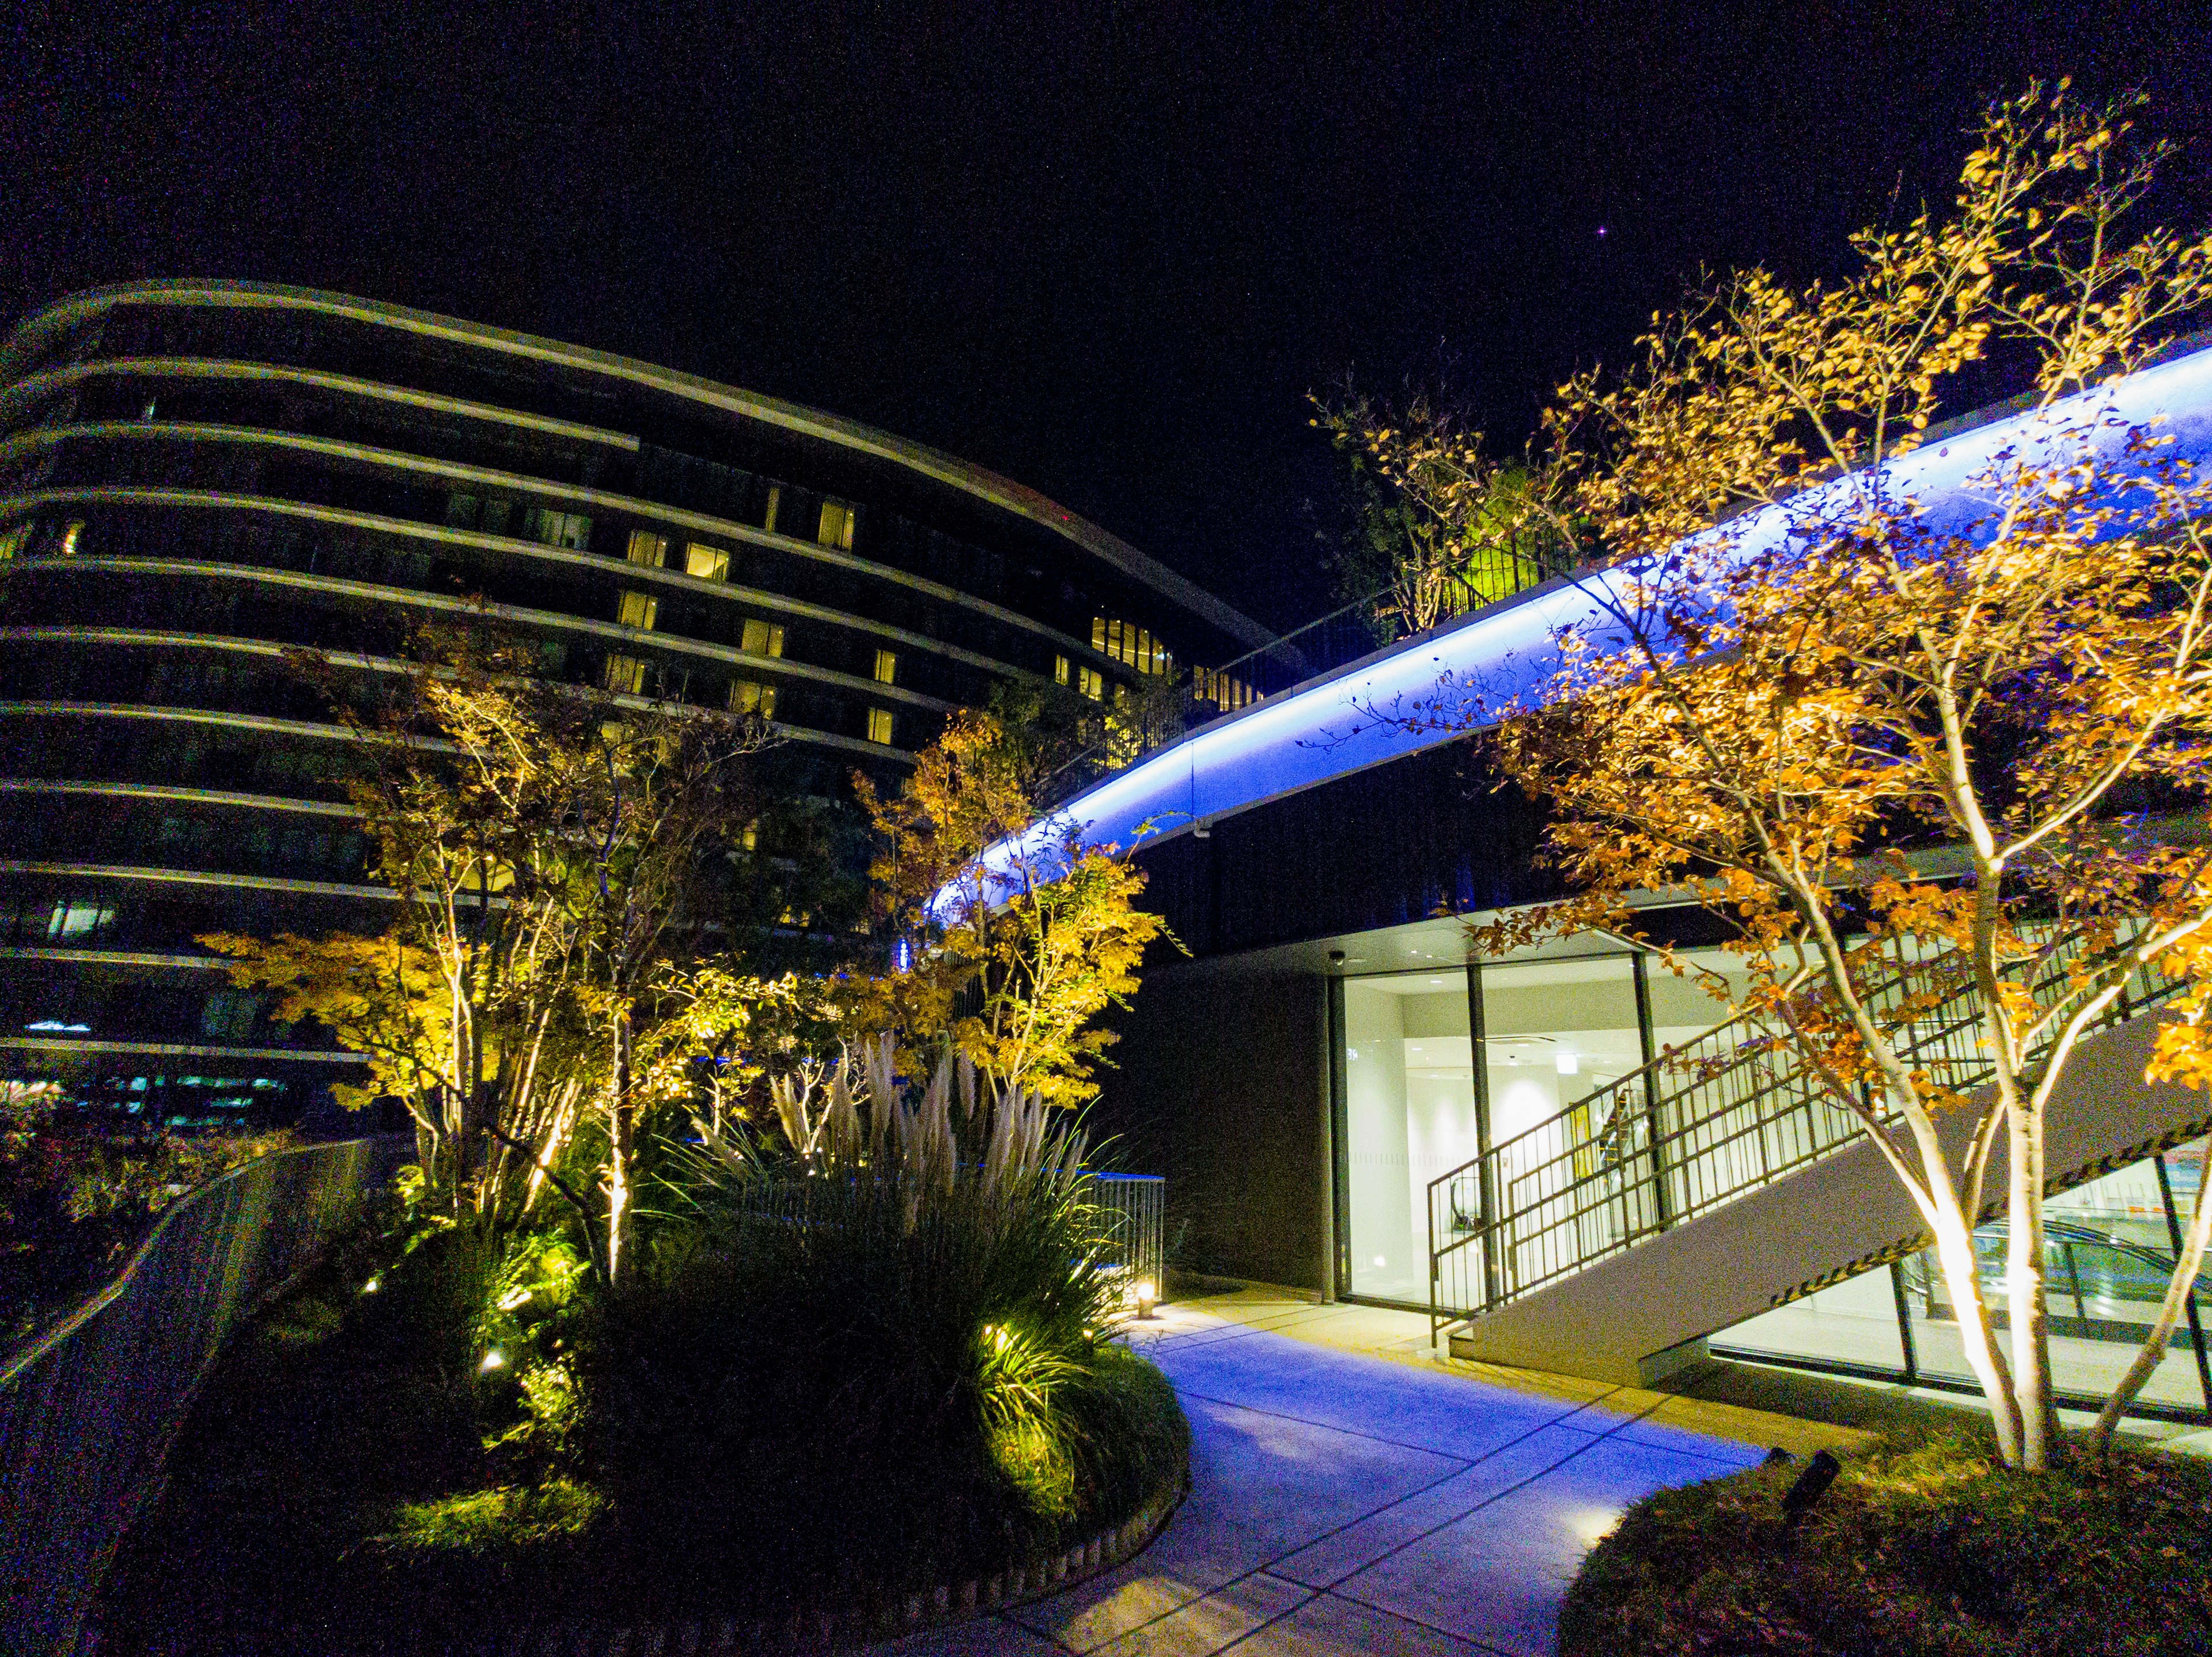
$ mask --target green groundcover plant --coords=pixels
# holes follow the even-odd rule
[[[1784,1523],[1781,1498],[1802,1468],[1771,1466],[1655,1495],[1629,1509],[1615,1532],[1593,1551],[1571,1590],[1561,1617],[1561,1657],[1675,1657],[1675,1654],[1796,1654],[1828,1657],[2164,1657],[2212,1652],[2212,1462],[2124,1447],[2102,1461],[2076,1456],[2040,1477],[2002,1469],[1990,1434],[1962,1429],[1890,1435],[1869,1452],[1848,1458],[1832,1488],[1795,1526]]]
[[[1120,1298],[1077,1167],[1080,1143],[1024,1101],[1006,1112],[939,1094],[933,1107],[908,1109],[840,1160],[818,1145],[813,1170],[730,1146],[677,1155],[623,1283],[609,1288],[571,1230],[501,1233],[418,1209],[357,1240],[238,1340],[213,1379],[173,1457],[167,1495],[126,1544],[106,1594],[109,1649],[335,1650],[537,1623],[776,1614],[798,1605],[908,1592],[1045,1556],[1113,1526],[1186,1474],[1188,1431],[1164,1377],[1113,1339]],[[981,1148],[947,1160],[930,1123]]]

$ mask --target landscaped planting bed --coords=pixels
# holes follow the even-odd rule
[[[465,1227],[404,1227],[358,1240],[235,1341],[172,1455],[167,1491],[122,1550],[105,1594],[106,1650],[247,1653],[533,1648],[551,1630],[631,1629],[673,1651],[691,1641],[853,1638],[1043,1591],[1139,1547],[1179,1499],[1188,1472],[1188,1431],[1170,1386],[1154,1367],[1106,1338],[1072,1345],[1054,1319],[1086,1308],[1039,1306],[1002,1227],[978,1262],[947,1258],[944,1237],[749,1223],[682,1230],[643,1252],[622,1294],[596,1288],[569,1240],[553,1232],[489,1242]],[[886,1267],[884,1248],[907,1250],[904,1271]]]
[[[1775,1465],[1656,1494],[1635,1506],[1590,1556],[1570,1593],[1561,1619],[1561,1657],[1672,1657],[1695,1653],[1897,1657],[2191,1657],[2212,1651],[2212,1462],[2148,1451],[2124,1451],[2105,1464],[2078,1458],[2047,1476],[2002,1471],[1987,1437],[1963,1429],[1894,1435],[1870,1451],[1847,1458],[1832,1489],[1794,1526],[1784,1524],[1781,1498],[1802,1469]]]

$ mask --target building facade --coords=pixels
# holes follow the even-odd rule
[[[1137,856],[1156,907],[1189,953],[1157,960],[1120,1027],[1096,1131],[1115,1137],[1133,1165],[1167,1174],[1176,1258],[1182,1268],[1425,1312],[1462,1355],[1635,1384],[1706,1351],[1964,1392],[1973,1385],[1922,1222],[1847,1112],[1796,1081],[1721,1002],[1618,936],[1584,934],[1503,956],[1475,957],[1466,927],[1559,895],[1556,874],[1534,859],[1544,825],[1445,720],[1388,717],[1452,687],[1478,687],[1491,710],[1544,685],[1556,631],[1591,616],[1601,572],[1548,582],[1224,717],[1091,789],[1065,808],[1085,835],[1111,840],[1155,825]],[[2212,1102],[2181,1087],[2143,1085],[2149,1015],[2100,1032],[2051,1111],[2049,1282],[2057,1388],[2093,1408],[2133,1358],[2200,1201]],[[2200,466],[2212,460],[2212,349],[2175,355],[2111,388],[2125,419],[2160,429]],[[2207,1273],[2137,1411],[2201,1423],[2212,1416],[2212,1273]],[[2010,417],[1939,433],[1914,458],[1905,487],[1932,515],[2022,436]],[[1741,978],[1705,911],[1649,893],[1641,929],[1721,978]],[[1975,1075],[1972,1038],[1940,1002],[1922,1011],[1926,1058]],[[1979,1240],[1990,1295],[2005,1271],[2002,1206],[1992,1200]],[[1747,552],[1787,525],[1741,521]],[[2160,984],[2131,990],[2134,1013],[2155,1012]]]
[[[344,295],[240,283],[172,281],[110,288],[57,301],[21,321],[0,353],[0,1067],[178,1123],[297,1119],[352,1061],[278,1028],[192,940],[208,931],[380,929],[389,899],[363,878],[363,844],[335,775],[345,734],[283,658],[312,647],[346,674],[389,674],[415,627],[486,617],[536,648],[547,675],[596,685],[617,701],[653,697],[760,715],[781,733],[784,780],[799,792],[834,797],[855,767],[892,782],[957,706],[981,704],[1006,679],[1049,681],[1100,700],[1178,673],[1227,698],[1236,688],[1192,674],[1267,643],[1266,630],[1149,557],[1034,492],[948,455],[830,415],[606,353]]]

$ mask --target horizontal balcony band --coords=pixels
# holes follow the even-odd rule
[[[115,284],[56,300],[21,323],[0,353],[0,376],[57,332],[124,304],[306,311],[613,379],[894,464],[1028,521],[1098,558],[1248,646],[1260,649],[1274,642],[1267,629],[1123,540],[1029,488],[939,450],[843,417],[611,353],[380,302],[279,284],[182,279]]]
[[[42,397],[100,378],[125,376],[295,385],[537,432],[635,453],[641,448],[640,439],[626,433],[334,373],[258,362],[195,357],[134,357],[102,359],[64,366],[32,375],[0,388],[0,423],[11,421]]]
[[[204,1045],[90,1038],[0,1036],[0,1049],[52,1054],[87,1054],[141,1055],[151,1057],[203,1058],[259,1063],[292,1062],[331,1064],[367,1064],[367,1056],[345,1051]]]
[[[362,814],[357,807],[345,803],[307,800],[234,791],[167,785],[27,777],[0,777],[0,793],[81,795],[160,801],[189,804],[236,807],[356,819]]]
[[[541,631],[576,634],[629,651],[655,649],[785,679],[803,680],[939,714],[951,712],[953,704],[911,690],[782,657],[756,655],[731,646],[596,619],[505,604],[481,603],[407,588],[259,565],[159,558],[69,557],[23,559],[15,563],[17,571],[41,574],[166,576],[234,582],[340,598],[372,606],[419,610],[441,615],[494,619]]]
[[[167,704],[127,704],[65,700],[0,700],[0,716],[58,717],[66,716],[161,721],[243,728],[312,740],[356,742],[366,740],[358,733],[340,725]],[[903,750],[778,721],[763,722],[772,732],[809,746],[832,748],[879,760],[910,765],[914,756]],[[245,649],[278,658],[284,648],[260,641],[232,640],[217,636],[172,635],[164,640],[171,648]],[[669,708],[701,713],[709,710],[679,704],[660,704],[642,696],[616,694],[605,698],[610,705],[646,711]],[[405,664],[374,658],[351,657],[349,662],[392,672],[404,671]],[[418,746],[436,752],[459,752],[453,744],[439,740],[418,739]],[[118,643],[144,643],[143,639],[120,637]],[[308,809],[308,802],[297,802],[295,808]],[[274,796],[250,796],[276,801]],[[120,636],[131,630],[112,630]]]
[[[121,883],[177,885],[280,892],[293,895],[391,902],[398,898],[393,889],[376,885],[316,881],[283,877],[174,868],[163,867],[9,859],[0,859],[0,874],[57,876],[76,880],[110,880]]]
[[[73,441],[106,439],[234,444],[275,448],[347,461],[363,468],[426,476],[475,489],[497,488],[556,503],[563,508],[580,508],[769,548],[897,585],[1036,635],[1097,665],[1114,661],[1084,641],[1005,606],[852,553],[722,518],[580,484],[410,454],[404,452],[267,429],[180,423],[116,421],[33,429],[0,439],[0,462]],[[472,538],[503,551],[540,545],[495,536]],[[0,500],[0,514],[15,509],[14,500]],[[594,557],[589,562],[604,566],[611,560]],[[465,532],[455,532],[456,539],[471,539]]]
[[[125,485],[89,485],[28,492],[0,503],[0,512],[26,512],[58,504],[148,506],[238,512],[296,520],[437,545],[459,546],[501,557],[584,570],[607,578],[611,589],[649,584],[775,612],[789,618],[821,622],[1010,678],[1025,671],[995,658],[887,623],[757,588],[528,540],[272,496]],[[1081,654],[1101,662],[1113,660],[1083,645]],[[1054,633],[1052,638],[1073,645]]]
[[[76,966],[122,966],[203,971],[227,969],[231,963],[222,957],[111,950],[54,948],[40,947],[0,947],[0,959],[33,960]]]

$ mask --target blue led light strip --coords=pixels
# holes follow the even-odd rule
[[[1444,679],[1493,707],[1536,691],[1558,667],[1553,641],[1559,630],[1599,618],[1598,589],[1613,591],[1635,571],[1632,566],[1559,579],[1389,648],[1202,728],[1083,792],[1018,843],[1001,842],[982,861],[994,875],[1073,831],[1083,843],[1126,846],[1156,840],[1455,740],[1464,729],[1419,730],[1361,710],[1412,710],[1434,700]],[[1943,437],[1888,464],[1872,479],[1856,473],[1708,531],[1747,557],[1782,545],[1793,524],[1833,512],[1838,491],[1878,485],[1888,499],[1911,498],[1923,525],[1970,533],[1989,506],[1967,486],[2000,464],[2062,446],[2070,453],[2093,423],[2107,447],[2147,428],[2172,442],[2163,454],[2203,465],[2212,461],[2212,349],[2197,350],[2059,403],[2045,414],[2023,413]]]

